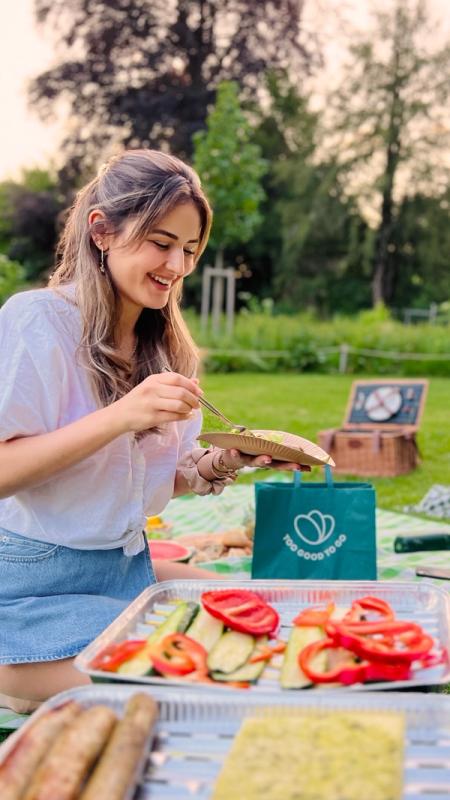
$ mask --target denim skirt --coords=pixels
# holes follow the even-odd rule
[[[79,550],[35,540],[8,531],[0,527],[0,665],[51,661],[75,656],[121,613],[127,605],[151,584],[156,581],[147,544],[139,554],[131,557],[125,556],[122,548],[106,550]]]

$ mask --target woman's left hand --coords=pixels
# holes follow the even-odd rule
[[[246,466],[273,469],[281,471],[290,471],[299,470],[303,472],[307,472],[311,471],[311,467],[306,465],[300,465],[294,462],[286,462],[273,459],[271,456],[266,454],[255,456],[245,454],[236,449],[231,449],[227,450],[223,450],[221,461],[228,469],[239,470]]]

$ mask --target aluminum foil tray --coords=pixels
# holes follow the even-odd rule
[[[362,685],[357,684],[344,691],[379,690],[391,690],[450,683],[450,601],[448,593],[430,582],[320,581],[236,581],[199,581],[187,580],[162,582],[148,588],[102,633],[76,657],[75,664],[79,670],[98,680],[130,682],[135,681],[143,684],[176,685],[189,685],[184,681],[153,676],[135,677],[93,670],[89,664],[99,651],[111,643],[130,638],[143,638],[151,633],[155,625],[162,621],[161,612],[167,609],[168,604],[178,599],[198,601],[202,593],[209,589],[244,588],[256,591],[279,612],[281,621],[280,638],[287,640],[292,619],[305,607],[333,600],[340,606],[350,605],[353,600],[366,595],[374,595],[390,603],[399,618],[416,621],[445,648],[447,658],[444,664],[417,672],[414,680],[383,682]],[[281,655],[278,660],[267,666],[258,682],[245,692],[258,692],[276,691],[292,695],[300,690],[288,690],[279,688],[279,670],[282,659]],[[225,692],[235,691],[229,687],[217,684],[217,691]],[[330,688],[315,688],[314,692],[330,692]]]
[[[31,718],[68,699],[76,699],[86,707],[103,702],[120,714],[129,697],[137,691],[147,691],[158,701],[160,715],[149,750],[141,783],[134,796],[135,800],[204,800],[211,797],[214,784],[227,753],[244,717],[249,714],[269,714],[284,708],[289,715],[310,710],[315,715],[335,710],[368,712],[395,711],[405,713],[406,729],[403,800],[450,800],[450,698],[444,695],[409,693],[370,694],[299,692],[294,697],[279,694],[255,695],[231,693],[225,695],[214,692],[199,692],[157,687],[118,686],[109,684],[73,689],[56,696],[42,706]],[[28,722],[0,747],[0,761],[29,726]],[[263,800],[283,800],[266,796]],[[355,755],[358,746],[355,740]]]

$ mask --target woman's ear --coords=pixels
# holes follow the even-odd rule
[[[88,222],[92,239],[97,247],[105,251],[108,249],[108,234],[105,214],[100,209],[94,209],[89,213]]]

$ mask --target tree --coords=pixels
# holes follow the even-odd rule
[[[254,137],[270,167],[262,181],[266,197],[260,208],[264,221],[246,247],[240,246],[239,253],[251,273],[245,287],[259,297],[269,295],[286,309],[295,310],[309,306],[326,313],[335,309],[351,310],[369,303],[367,267],[361,269],[366,228],[353,200],[345,195],[339,183],[340,172],[335,163],[320,162],[318,154],[321,133],[319,115],[312,110],[310,96],[293,84],[286,72],[273,70],[267,77],[268,100],[263,108],[256,106],[251,109],[256,121]],[[345,288],[350,282],[352,287],[350,292]]]
[[[425,308],[434,303],[438,304],[450,298],[449,281],[450,224],[450,189],[439,197],[429,197],[419,194],[405,197],[398,208],[392,233],[389,259],[395,260],[396,281],[393,290],[393,305],[398,308],[412,307]]]
[[[30,98],[43,116],[49,115],[63,99],[70,109],[71,119],[63,147],[69,158],[70,174],[90,170],[108,145],[117,141],[128,146],[149,145],[168,148],[182,157],[191,155],[191,134],[203,128],[208,106],[213,102],[217,85],[224,80],[236,80],[244,96],[253,96],[262,82],[265,71],[272,67],[285,67],[301,75],[312,57],[301,41],[301,17],[304,0],[210,0],[71,0],[34,0],[38,22],[54,28],[63,55],[59,64],[37,77],[31,87]]]
[[[315,163],[294,152],[291,157],[278,165],[276,172],[280,186],[280,197],[277,203],[277,210],[281,221],[282,243],[278,267],[274,283],[276,297],[287,308],[294,309],[310,307],[325,315],[337,310],[351,312],[369,303],[369,279],[364,253],[366,227],[359,213],[354,199],[345,195],[339,185],[339,169],[335,163]]]
[[[430,31],[425,2],[414,0],[397,0],[388,11],[376,11],[375,25],[369,36],[360,36],[350,48],[351,59],[342,77],[340,88],[329,101],[333,113],[329,115],[330,145],[347,169],[346,179],[352,187],[359,180],[361,193],[365,195],[365,203],[375,211],[377,219],[374,241],[372,281],[372,299],[375,306],[378,302],[392,303],[400,262],[390,256],[393,245],[392,236],[403,197],[416,191],[432,195],[441,193],[449,179],[441,157],[450,146],[450,129],[448,125],[450,46],[437,44]]]
[[[27,278],[33,280],[38,278],[53,265],[55,247],[58,236],[58,218],[64,206],[64,200],[53,177],[45,170],[24,170],[21,182],[7,181],[0,184],[0,250],[11,259],[22,264]]]
[[[261,205],[261,211],[264,221],[244,251],[239,254],[245,264],[248,264],[250,273],[247,285],[252,293],[274,297],[274,286],[283,270],[283,227],[280,204],[285,192],[284,182],[279,179],[279,169],[293,157],[305,160],[311,157],[315,150],[315,139],[318,116],[309,110],[309,97],[299,90],[297,82],[294,84],[285,70],[270,70],[266,76],[267,99],[264,105],[255,103],[250,108],[255,124],[254,141],[260,146],[262,154],[270,167],[263,177],[263,188],[266,196]],[[288,190],[291,182],[288,176],[287,181]]]
[[[250,125],[240,107],[237,84],[230,82],[224,82],[218,86],[216,105],[207,117],[207,131],[198,131],[194,136],[194,166],[200,175],[214,211],[214,220],[210,241],[216,252],[216,267],[222,267],[225,249],[231,245],[248,241],[262,220],[259,207],[264,195],[261,180],[266,170],[266,163],[261,157],[260,148],[251,141],[252,133]]]

